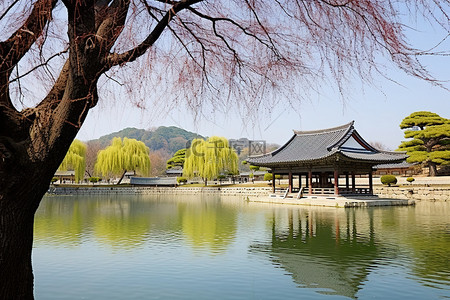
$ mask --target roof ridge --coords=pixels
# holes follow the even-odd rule
[[[298,135],[315,134],[328,133],[345,129],[347,129],[352,126],[353,126],[354,122],[355,121],[351,121],[351,122],[346,124],[335,127],[317,130],[304,131],[294,130],[294,134]]]

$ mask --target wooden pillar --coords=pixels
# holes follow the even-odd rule
[[[338,184],[339,178],[339,174],[337,169],[335,169],[334,172],[334,193],[335,195],[339,195],[339,189]]]
[[[313,193],[312,186],[312,170],[309,170],[308,175],[308,180],[309,190],[309,194],[312,194]]]
[[[346,181],[346,188],[348,192],[349,189],[349,173],[347,172],[345,173]]]
[[[292,193],[293,185],[293,176],[292,171],[289,171],[288,177],[289,193]]]
[[[356,184],[355,173],[356,172],[352,171],[352,193],[355,193],[356,188]]]
[[[275,174],[273,171],[272,176],[272,190],[274,194],[275,192]]]
[[[373,175],[372,171],[373,170],[369,171],[369,194],[373,195]]]

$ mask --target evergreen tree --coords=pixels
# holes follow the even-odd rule
[[[84,143],[79,140],[75,139],[72,143],[64,159],[58,169],[62,171],[73,170],[75,171],[75,181],[79,182],[79,181],[83,180],[86,166],[86,151],[87,147]]]
[[[402,142],[398,149],[400,151],[406,151],[409,156],[407,162],[413,163],[416,162],[426,164],[429,168],[429,176],[436,176],[437,172],[437,166],[450,164],[450,120],[441,117],[435,113],[423,111],[413,113],[404,119],[400,125],[400,129],[407,129],[403,135],[410,140]]]
[[[220,173],[233,174],[238,174],[238,157],[234,149],[229,147],[228,139],[221,137],[214,136],[207,139],[206,141],[202,139],[195,139],[192,143],[190,148],[186,152],[186,159],[184,164],[183,175],[188,178],[197,177],[195,176],[202,177],[206,185],[208,180],[216,178]]]
[[[173,157],[168,160],[167,159],[166,167],[167,169],[171,169],[175,167],[178,167],[183,168],[185,162],[186,150],[188,149],[184,148],[177,151],[175,153],[173,156]]]
[[[142,142],[134,139],[130,139],[126,138],[122,139],[117,137],[113,139],[110,146],[103,150],[99,151],[97,161],[95,166],[95,170],[103,175],[103,176],[118,175],[122,174],[118,184],[121,182],[127,170],[132,170],[137,172],[142,175],[148,175],[150,168],[149,148]]]

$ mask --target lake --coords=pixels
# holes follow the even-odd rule
[[[36,215],[33,260],[36,299],[291,299],[450,299],[450,202],[418,203],[415,207],[343,208],[330,208],[250,203],[232,197],[208,196],[51,196],[44,198]]]

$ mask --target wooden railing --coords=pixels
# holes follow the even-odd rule
[[[314,194],[330,195],[334,194],[335,191],[334,188],[312,188],[313,195]]]
[[[355,189],[339,187],[339,194],[344,195],[370,195],[371,191],[369,187],[356,187]],[[317,188],[312,188],[312,195],[334,195],[335,191],[334,187],[320,188],[315,187]],[[288,193],[286,188],[276,188],[274,193],[282,197],[286,197]],[[309,194],[310,189],[307,187],[303,187],[302,193],[305,194]],[[293,188],[291,193],[296,194],[300,192],[300,188]]]
[[[370,188],[368,187],[358,187],[353,190],[350,188],[339,188],[339,193],[343,195],[352,194],[362,194],[364,195],[371,194]]]

